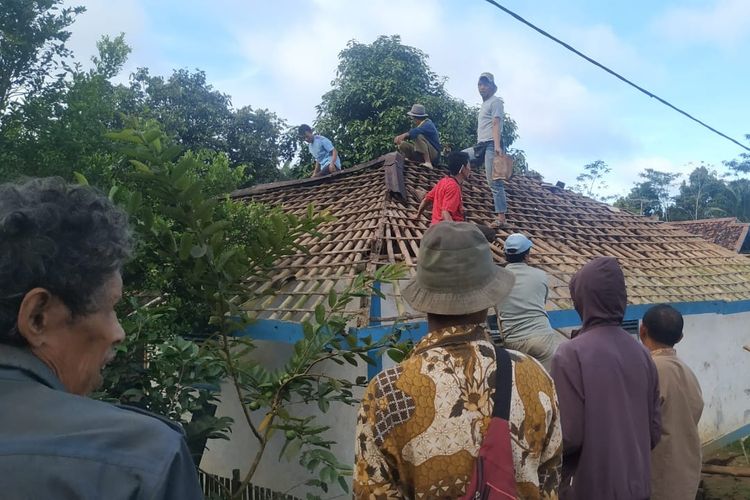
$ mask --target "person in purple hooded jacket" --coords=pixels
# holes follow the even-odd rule
[[[582,320],[582,328],[574,339],[561,345],[552,359],[551,373],[558,393],[563,436],[563,463],[560,498],[567,500],[646,500],[651,495],[650,464],[651,451],[659,441],[661,433],[657,371],[648,350],[620,327],[627,302],[624,275],[616,259],[612,257],[598,257],[585,264],[572,279],[569,286],[574,305]]]

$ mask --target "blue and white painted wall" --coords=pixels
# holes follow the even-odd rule
[[[684,340],[677,346],[678,354],[694,371],[702,387],[705,406],[699,429],[703,442],[709,446],[717,446],[750,434],[750,352],[743,347],[750,346],[750,301],[735,302],[703,302],[672,304],[683,313],[685,319]],[[211,441],[201,465],[205,471],[231,476],[231,469],[241,464],[248,468],[257,445],[252,435],[242,424],[242,412],[235,394],[227,388],[217,414],[234,417],[236,424],[230,441]],[[291,344],[302,336],[301,325],[279,321],[261,320],[250,326],[246,333],[257,340],[258,348],[253,355],[272,367],[281,365],[292,353]],[[256,484],[284,492],[310,478],[306,471],[293,462],[275,462],[284,440],[279,434],[270,445],[267,459],[258,470]],[[331,426],[330,436],[337,444],[333,451],[343,460],[354,460],[356,408],[338,405],[321,418],[321,423]],[[386,359],[377,367],[328,365],[324,369],[339,376],[353,378],[363,375],[372,375],[391,363]],[[577,326],[580,320],[575,310],[550,311],[552,327],[563,329]],[[405,336],[417,340],[426,333],[426,322],[421,321],[401,324]],[[374,339],[389,333],[393,325],[375,325],[351,331],[360,336],[372,335]],[[396,316],[395,306],[387,301],[380,303],[375,299],[371,309],[374,317]],[[628,306],[625,320],[639,320],[649,305]],[[320,413],[315,405],[299,410],[305,414]],[[289,492],[304,498],[306,487],[298,487]]]

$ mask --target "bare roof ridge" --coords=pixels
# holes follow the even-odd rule
[[[360,164],[354,166],[326,176],[310,178],[296,179],[256,185],[248,188],[240,189],[233,191],[230,195],[231,198],[241,198],[253,195],[274,191],[278,189],[308,185],[312,186],[314,185],[328,183],[342,178],[383,163],[387,155],[383,155],[368,162]]]

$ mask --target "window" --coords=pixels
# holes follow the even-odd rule
[[[621,327],[627,332],[632,335],[638,337],[639,329],[639,320],[635,319],[636,320],[626,320],[621,323]]]

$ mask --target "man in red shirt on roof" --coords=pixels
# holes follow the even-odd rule
[[[431,225],[444,221],[452,221],[459,222],[464,221],[464,209],[462,201],[461,185],[471,175],[470,156],[464,152],[453,152],[448,157],[448,165],[449,175],[440,180],[423,199],[416,213],[418,219],[428,204],[433,204]]]

